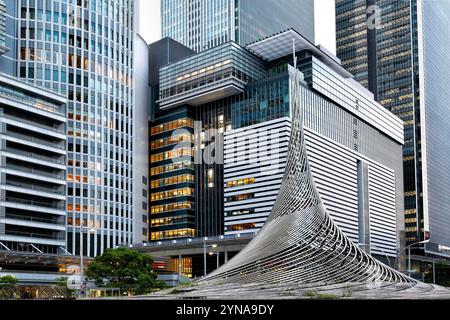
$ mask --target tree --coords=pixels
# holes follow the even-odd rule
[[[56,281],[56,286],[59,287],[66,298],[69,298],[73,296],[75,292],[75,290],[70,289],[67,285],[68,278],[66,277],[63,277],[55,279]]]
[[[442,262],[437,262],[435,266],[436,275],[435,276],[436,284],[443,286],[450,287],[450,265],[447,264]],[[433,277],[432,270],[431,271],[426,273],[425,276],[425,281],[430,283],[433,281]]]
[[[17,281],[16,277],[10,275],[6,275],[4,276],[0,276],[0,298],[5,299],[9,299],[14,298],[15,294],[15,288]]]
[[[96,285],[100,287],[104,287],[119,288],[123,291],[129,292],[133,294],[146,294],[161,286],[160,282],[156,280],[157,276],[152,269],[153,260],[152,257],[127,248],[118,248],[114,249],[107,249],[101,256],[97,256],[89,265],[85,275],[90,279],[94,280]]]

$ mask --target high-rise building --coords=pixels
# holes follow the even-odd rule
[[[66,112],[65,107],[66,99],[49,91],[30,85],[8,76],[0,74],[0,241],[3,251],[6,247],[10,251],[32,251],[36,250],[46,254],[56,254],[64,252],[66,245],[65,231],[66,175]]]
[[[0,55],[6,52],[6,9],[5,5],[4,0],[0,0]]]
[[[450,33],[447,25],[449,17],[450,3],[446,1],[427,1],[417,0],[399,1],[377,0],[336,0],[337,54],[346,68],[355,75],[355,78],[372,91],[383,106],[397,115],[404,121],[405,142],[403,150],[406,241],[411,244],[415,242],[429,239],[426,250],[439,251],[450,246],[450,197],[450,183],[444,170],[450,163],[446,155],[450,150],[445,141],[450,132],[448,125],[449,120],[444,111],[446,107],[445,97],[449,92],[446,86],[449,82],[447,49],[449,42]]]
[[[196,54],[191,54],[159,68],[159,97],[154,106],[158,108],[158,117],[151,123],[150,146],[151,163],[150,194],[151,199],[150,232],[154,241],[251,233],[260,229],[271,210],[278,192],[284,171],[290,130],[292,75],[291,69],[293,40],[297,49],[298,67],[302,75],[300,90],[302,111],[304,115],[305,137],[314,178],[328,211],[335,221],[351,240],[379,256],[395,257],[404,226],[403,218],[402,159],[403,129],[402,122],[373,99],[373,94],[356,82],[340,64],[338,59],[313,44],[294,30],[290,29],[244,47],[231,41]]]
[[[138,203],[133,194],[140,194],[145,187],[146,177],[137,176],[136,164],[142,164],[136,160],[136,136],[140,130],[135,123],[136,116],[134,87],[134,56],[136,25],[135,15],[136,1],[131,0],[93,1],[82,0],[76,1],[70,0],[48,1],[38,0],[22,1],[6,0],[7,46],[11,49],[0,60],[1,69],[26,81],[59,93],[67,97],[67,178],[66,235],[67,251],[78,255],[83,244],[83,254],[93,256],[102,253],[104,249],[122,244],[142,241],[145,237],[145,223],[142,217],[146,210],[140,198]],[[137,215],[142,224],[135,225]]]
[[[334,0],[279,0],[275,1],[259,0],[161,0],[162,36],[171,38],[198,52],[221,44],[231,40],[241,45],[245,45],[258,40],[285,29],[294,28],[315,44],[321,44],[334,54],[336,48],[334,34]]]

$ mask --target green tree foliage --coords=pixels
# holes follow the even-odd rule
[[[447,263],[437,262],[435,266],[436,274],[435,276],[436,284],[443,286],[450,287],[450,265],[446,264]],[[427,282],[431,283],[433,280],[433,276],[432,271],[425,273],[425,282]]]
[[[17,279],[13,276],[10,275],[0,276],[0,299],[9,299],[14,298],[15,291],[15,287],[17,282]]]
[[[161,286],[161,283],[156,280],[157,276],[152,269],[153,260],[152,257],[127,248],[117,248],[115,249],[107,249],[101,256],[97,256],[89,265],[85,275],[90,279],[94,280],[97,286],[102,287],[120,288],[122,292],[129,292],[133,294],[146,294]]]
[[[55,283],[57,287],[61,288],[61,290],[65,297],[68,298],[73,297],[75,293],[75,290],[72,290],[68,288],[67,284],[68,278],[66,277],[56,278],[56,283]]]

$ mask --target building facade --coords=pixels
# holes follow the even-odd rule
[[[5,4],[3,0],[0,0],[0,55],[6,52],[6,9]]]
[[[176,180],[183,189],[189,190],[188,194],[178,191],[167,195],[190,202],[192,234],[184,233],[185,225],[172,218],[164,221],[166,230],[180,230],[179,234],[172,233],[152,240],[220,236],[256,232],[260,229],[271,210],[283,177],[290,130],[290,96],[292,77],[287,65],[292,64],[292,40],[296,43],[299,69],[303,75],[301,91],[307,145],[313,173],[322,197],[332,217],[349,238],[377,255],[394,257],[403,231],[403,218],[398,214],[403,209],[403,198],[401,160],[403,133],[401,121],[374,101],[373,95],[352,79],[351,74],[341,67],[338,60],[310,42],[294,30],[289,30],[244,47],[230,42],[194,55],[186,57],[160,68],[159,99],[156,104],[167,119],[162,127],[160,123],[151,124],[151,130],[155,132],[167,125],[176,130],[178,122],[172,125],[172,117],[177,114],[189,119],[190,130],[185,131],[190,144],[179,143],[179,133],[170,132],[168,137],[157,140],[150,137],[151,145],[168,147],[166,153],[149,151],[155,162],[170,160],[164,168],[178,167],[187,157],[194,162],[190,181]],[[160,205],[151,203],[151,221],[160,222]],[[182,206],[178,208],[172,205],[166,215],[174,216],[187,210]],[[151,176],[150,185],[160,187],[161,179]],[[161,193],[150,190],[151,197],[157,197]],[[150,233],[159,232],[150,225]],[[223,221],[221,226],[215,220]]]
[[[138,226],[134,225],[136,208],[142,211],[142,201],[136,202],[133,194],[142,193],[142,189],[146,189],[143,178],[136,175],[136,127],[134,123],[136,116],[134,105],[135,95],[133,89],[134,82],[135,14],[135,0],[98,1],[46,1],[42,0],[22,1],[6,0],[7,42],[10,49],[0,60],[2,71],[61,94],[68,98],[67,111],[67,202],[66,211],[67,251],[79,255],[81,244],[86,255],[98,255],[106,248],[142,240],[145,236],[145,222]],[[141,185],[136,185],[135,180],[142,181]]]
[[[64,253],[66,245],[65,230],[66,178],[66,122],[65,109],[66,99],[58,95],[34,86],[21,82],[14,78],[0,74],[0,125],[1,140],[0,151],[1,155],[0,192],[0,242],[3,250],[14,251],[37,251],[48,254]]]
[[[430,3],[426,1],[417,0],[405,1],[368,1],[338,0],[336,4],[337,54],[349,71],[355,74],[355,78],[372,91],[383,106],[401,118],[404,122],[405,142],[403,150],[404,164],[405,229],[407,242],[411,244],[415,242],[430,239],[432,243],[428,247],[436,249],[438,245],[450,246],[450,239],[448,233],[450,226],[447,214],[449,203],[450,183],[442,174],[446,161],[443,156],[448,148],[443,146],[447,120],[445,116],[438,117],[433,114],[444,107],[444,99],[437,101],[436,92],[447,93],[441,86],[448,81],[448,77],[441,73],[447,66],[446,59],[441,51],[448,42],[449,34],[446,22],[449,5],[444,1]],[[378,20],[375,25],[368,25],[376,15]],[[441,79],[434,82],[430,79]]]
[[[334,53],[336,48],[334,34],[334,0],[285,0],[277,1],[255,0],[197,0],[193,1],[171,0],[161,0],[162,36],[171,38],[198,52],[221,44],[231,40],[243,46],[285,29],[294,28],[299,31],[307,38],[316,44],[321,44]],[[323,28],[324,24],[333,28]]]

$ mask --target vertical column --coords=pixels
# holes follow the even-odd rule
[[[369,166],[366,162],[358,160],[357,166],[358,186],[358,209],[359,231],[359,242],[363,247],[362,249],[370,254],[370,223],[369,200]]]

